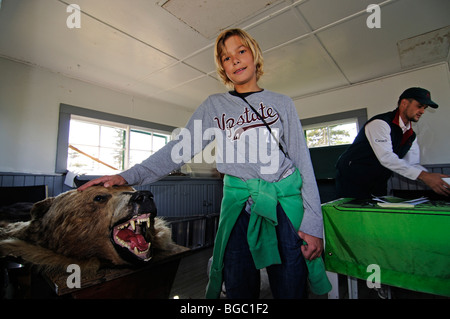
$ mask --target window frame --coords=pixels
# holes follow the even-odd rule
[[[170,135],[176,127],[138,119],[118,115],[94,110],[79,107],[61,103],[60,105],[58,129],[57,146],[55,172],[63,174],[67,172],[67,164],[69,140],[70,120],[72,115],[76,115],[94,120],[113,122],[121,124],[133,126],[133,128],[140,128],[149,130],[166,132]]]
[[[362,127],[363,127],[367,120],[367,108],[355,109],[357,110],[348,111],[320,116],[301,120],[302,128],[304,134],[305,134],[305,130],[314,126],[318,127],[322,125],[322,123],[324,127],[330,123],[335,123],[337,124],[343,121],[356,118],[357,126],[358,124],[357,130],[357,134]],[[327,146],[319,146],[322,147],[332,147],[337,145],[329,145]],[[309,148],[310,150],[314,148],[318,148],[320,147],[313,147],[313,148]]]

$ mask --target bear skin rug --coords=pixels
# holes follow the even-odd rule
[[[155,217],[157,212],[152,193],[148,191],[136,191],[131,187],[125,186],[106,188],[102,186],[94,186],[82,191],[72,190],[36,203],[30,211],[31,221],[11,223],[0,222],[0,256],[11,256],[20,258],[26,262],[37,266],[39,270],[49,273],[57,273],[64,272],[69,264],[78,264],[85,274],[89,273],[94,274],[99,268],[121,266],[126,265],[131,266],[144,264],[152,258],[154,252],[176,250],[178,246],[174,244],[171,238],[171,231],[163,219]]]

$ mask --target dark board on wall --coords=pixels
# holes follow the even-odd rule
[[[339,157],[350,145],[349,143],[345,145],[311,148],[310,151],[311,159],[315,173],[316,179],[335,179],[335,165]]]

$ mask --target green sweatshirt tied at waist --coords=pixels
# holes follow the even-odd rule
[[[279,202],[295,229],[299,229],[303,216],[303,201],[301,195],[302,178],[297,168],[294,173],[278,182],[270,183],[260,179],[252,179],[245,181],[233,176],[228,175],[224,176],[224,192],[222,201],[220,219],[216,237],[210,274],[205,298],[219,298],[222,284],[222,275],[224,254],[230,234],[249,196],[253,201],[247,235],[248,242],[256,268],[260,269],[275,264],[281,264],[281,259],[279,253],[275,226],[277,226],[276,206]],[[331,285],[326,275],[322,258],[317,258],[311,261],[305,259],[309,273],[308,277],[312,291],[316,294],[325,294],[331,290]]]

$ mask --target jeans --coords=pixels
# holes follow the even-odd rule
[[[280,204],[277,205],[277,217],[278,223],[276,230],[278,241],[278,247],[282,263],[266,267],[273,297],[277,299],[286,299],[303,298],[306,290],[307,267],[301,251],[302,241],[297,232],[283,210]],[[247,241],[247,231],[250,215],[243,209],[230,235],[225,252],[223,274],[227,297],[231,299],[255,299],[259,298],[260,288],[260,271],[255,267]]]

